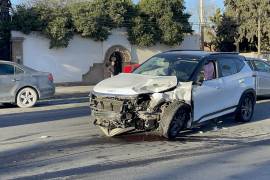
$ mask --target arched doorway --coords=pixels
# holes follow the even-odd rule
[[[122,72],[123,72],[124,65],[125,66],[131,64],[131,56],[129,51],[124,47],[120,45],[119,45],[111,47],[107,51],[105,57],[104,66],[105,64],[104,71],[104,78],[107,78],[111,76],[110,68],[113,68],[114,75],[116,75]],[[114,65],[113,67],[111,66],[112,62],[113,61],[114,61]]]

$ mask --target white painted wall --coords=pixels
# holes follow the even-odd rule
[[[190,50],[200,50],[200,36],[198,35],[187,35],[181,45],[182,46],[178,46],[170,47],[162,44],[158,44],[152,47],[144,48],[137,47],[133,47],[131,53],[132,51],[132,56],[134,59],[136,61],[141,64],[142,63],[154,55],[162,52],[175,49]]]
[[[106,52],[110,47],[117,45],[121,45],[130,51],[133,62],[141,63],[157,53],[171,49],[200,49],[199,35],[191,36],[187,36],[180,47],[170,47],[162,45],[158,45],[148,48],[141,48],[131,45],[127,39],[127,34],[124,29],[115,29],[112,33],[108,40],[103,42],[96,42],[90,39],[82,38],[76,34],[70,42],[68,48],[53,49],[49,49],[49,40],[38,33],[34,32],[29,35],[26,35],[20,32],[14,31],[12,33],[12,38],[20,37],[24,37],[23,48],[23,64],[34,69],[47,72],[51,72],[54,76],[56,82],[78,82],[82,81],[82,75],[88,72],[89,68],[95,63],[103,63]]]

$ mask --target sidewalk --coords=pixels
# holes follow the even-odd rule
[[[56,86],[56,91],[54,99],[67,98],[86,97],[87,97],[92,90],[94,86]]]

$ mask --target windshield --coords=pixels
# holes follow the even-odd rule
[[[163,56],[159,55],[153,57],[147,61],[134,71],[133,73],[138,74],[146,75],[159,76],[176,76],[178,80],[179,81],[184,82],[189,81],[198,64],[199,61],[195,60],[197,59],[192,59],[184,57],[174,56]]]

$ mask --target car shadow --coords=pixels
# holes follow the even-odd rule
[[[187,130],[179,134],[179,136],[173,141],[189,142],[200,141],[204,140],[211,141],[218,141],[217,138],[226,138],[231,139],[231,137],[227,137],[223,135],[218,136],[212,135],[204,135],[205,132],[209,132],[213,131],[213,132],[244,124],[245,123],[239,122],[238,122],[233,114],[225,116],[219,118],[215,120],[210,121],[207,123],[199,127]],[[143,141],[147,142],[162,141],[167,141],[167,139],[163,137],[159,134],[156,132],[134,131],[133,132],[129,132],[115,137],[116,138],[123,141],[130,142],[139,142]],[[248,123],[251,123],[267,120],[270,119],[270,103],[269,99],[265,98],[261,98],[257,103],[255,107],[254,114],[252,121]],[[238,138],[234,137],[233,143]],[[244,138],[243,137],[239,137],[239,141],[240,140]],[[226,140],[229,141],[231,140]]]
[[[90,110],[88,106],[84,106],[82,107],[70,108],[55,110],[40,111],[34,112],[20,113],[4,115],[0,115],[0,128],[16,126],[21,125],[33,124],[37,123],[55,121],[67,119],[89,116],[90,112]]]

